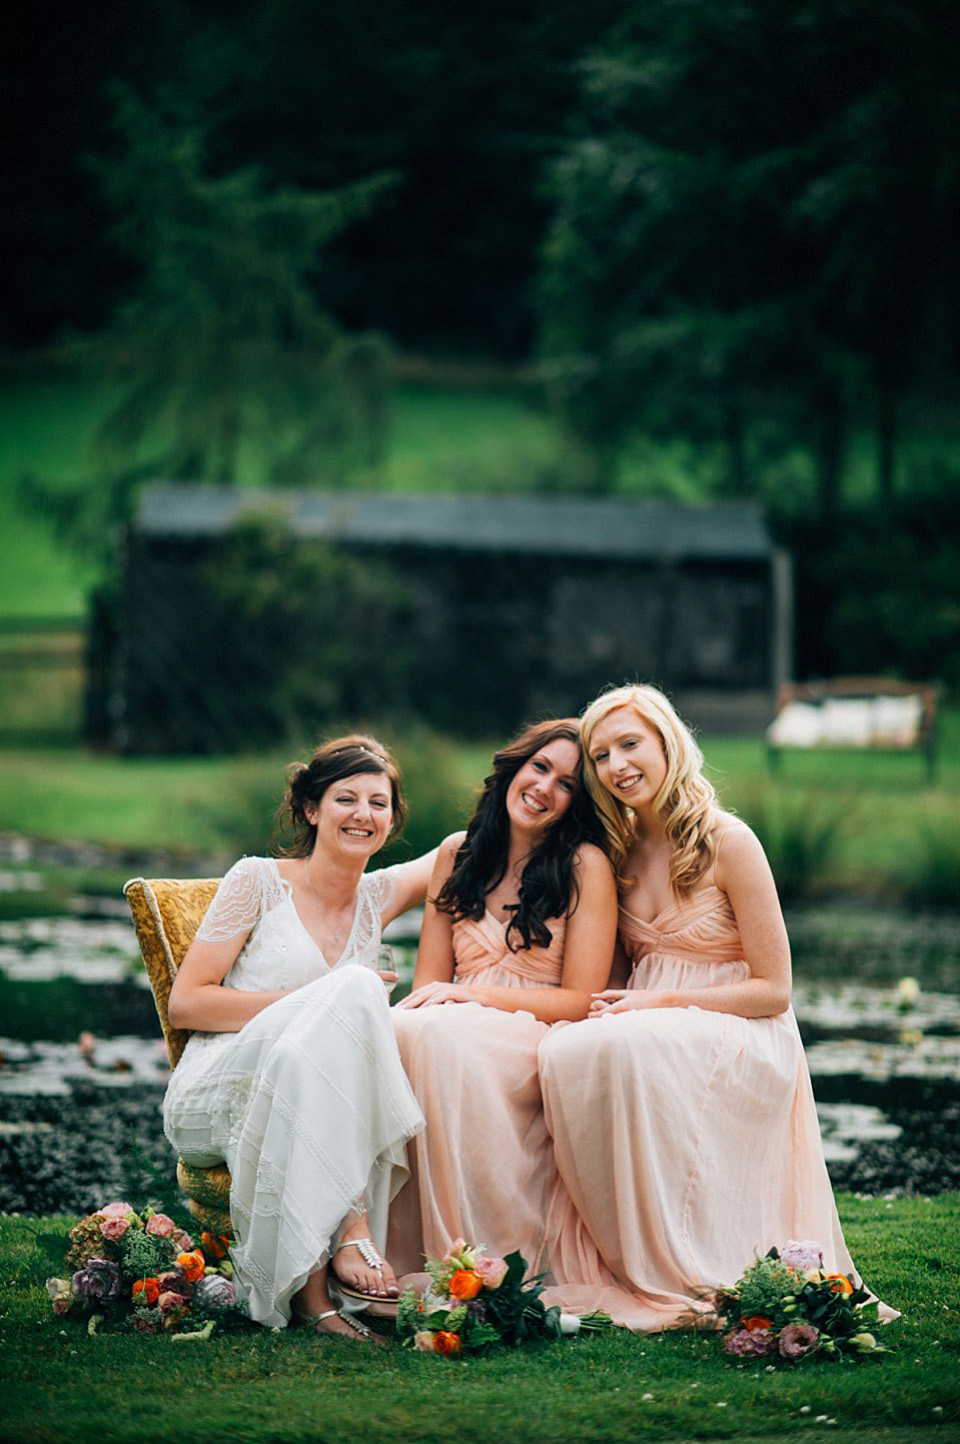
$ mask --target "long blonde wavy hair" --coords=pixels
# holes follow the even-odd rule
[[[633,812],[602,786],[590,753],[590,740],[597,725],[613,711],[627,706],[660,736],[667,765],[666,778],[654,801],[654,809],[663,820],[672,848],[670,882],[676,894],[688,894],[707,870],[717,853],[713,836],[717,798],[712,784],[703,776],[704,759],[701,750],[666,696],[659,689],[643,684],[630,684],[602,692],[582,713],[580,721],[585,781],[601,820],[621,889],[632,881],[625,874],[626,857],[636,835]]]

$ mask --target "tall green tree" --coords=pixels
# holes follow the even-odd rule
[[[387,403],[386,344],[373,334],[349,335],[319,306],[313,285],[327,247],[351,222],[368,213],[393,184],[386,172],[325,193],[270,186],[255,168],[214,175],[206,164],[203,139],[197,130],[173,127],[126,90],[117,91],[117,148],[94,162],[116,221],[117,238],[133,267],[132,290],[102,331],[74,339],[73,348],[86,365],[108,378],[118,397],[95,436],[88,484],[79,491],[77,518],[87,541],[105,522],[126,516],[139,480],[149,475],[193,481],[337,485],[373,476],[385,446]]]
[[[726,443],[730,488],[748,486],[758,437],[785,450],[802,439],[817,455],[821,510],[837,506],[851,407],[865,391],[873,395],[879,438],[879,488],[889,491],[893,465],[895,400],[929,375],[932,356],[947,369],[960,305],[960,286],[945,265],[960,208],[958,113],[948,57],[958,44],[945,0],[743,0],[719,7],[708,0],[640,0],[583,63],[582,99],[571,137],[546,182],[554,205],[540,277],[541,353],[557,406],[578,448],[582,475],[599,487],[612,485],[618,453],[637,427]]]

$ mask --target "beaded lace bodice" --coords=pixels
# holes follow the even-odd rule
[[[350,962],[376,969],[381,938],[381,916],[393,897],[393,868],[363,874],[360,880],[353,922],[341,957],[331,966],[303,923],[294,905],[291,885],[281,877],[276,859],[264,857],[243,857],[226,874],[196,934],[197,940],[220,943],[249,931],[245,944],[224,978],[222,986],[251,991],[291,992]],[[194,1054],[219,1041],[229,1038],[230,1033],[193,1033],[178,1066],[179,1072]]]

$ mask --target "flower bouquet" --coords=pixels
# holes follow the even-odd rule
[[[749,1266],[734,1287],[719,1292],[714,1300],[717,1317],[730,1326],[724,1336],[725,1352],[743,1358],[768,1358],[797,1363],[816,1354],[836,1360],[886,1352],[868,1326],[878,1319],[877,1303],[847,1275],[823,1272],[823,1252],[817,1243],[789,1240],[780,1251],[775,1248]]]
[[[555,1339],[567,1334],[602,1330],[610,1326],[610,1316],[598,1312],[580,1317],[562,1313],[558,1307],[544,1307],[541,1276],[526,1277],[527,1263],[517,1251],[503,1259],[486,1256],[481,1249],[458,1238],[443,1259],[425,1259],[431,1285],[422,1295],[408,1287],[400,1296],[397,1315],[397,1331],[404,1344],[419,1351],[454,1356],[499,1345],[516,1346],[526,1342]]]
[[[170,1332],[177,1339],[209,1337],[216,1324],[247,1316],[245,1307],[236,1300],[227,1238],[204,1232],[199,1245],[167,1215],[148,1206],[138,1214],[127,1201],[115,1201],[83,1218],[69,1231],[70,1246],[64,1259],[70,1276],[48,1278],[46,1287],[56,1315],[80,1314],[88,1317],[88,1332],[95,1335],[101,1322],[109,1318],[140,1333]]]

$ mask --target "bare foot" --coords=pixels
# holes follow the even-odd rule
[[[370,1229],[368,1217],[364,1214],[345,1230],[335,1251],[332,1265],[334,1276],[347,1289],[366,1296],[387,1301],[399,1297],[399,1287],[393,1270],[370,1241]],[[360,1240],[367,1240],[361,1248]]]

